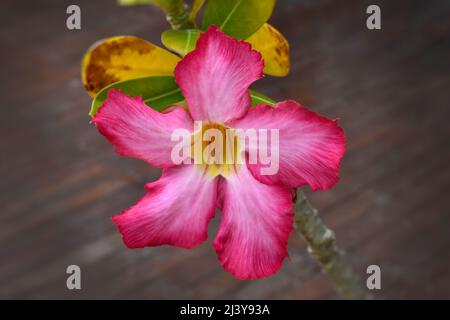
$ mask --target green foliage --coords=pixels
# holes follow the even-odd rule
[[[260,93],[253,90],[249,90],[250,95],[252,102],[252,107],[258,104],[267,104],[273,106],[274,106],[276,102],[270,98]]]
[[[174,77],[170,76],[149,76],[122,81],[114,83],[102,89],[95,97],[92,103],[90,114],[92,116],[97,112],[102,103],[106,100],[108,91],[113,88],[120,89],[123,93],[134,97],[140,95],[146,104],[156,110],[161,111],[166,107],[183,101],[184,99],[180,89],[176,83]]]
[[[214,24],[227,34],[238,39],[246,39],[254,33],[268,20],[272,13],[276,0],[208,0],[206,5],[204,17],[201,29],[206,30],[208,26]]]
[[[200,35],[200,30],[195,29],[181,30],[176,30],[170,29],[162,32],[162,43],[169,49],[183,56],[185,55],[194,49],[197,41]]]

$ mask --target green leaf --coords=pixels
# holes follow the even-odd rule
[[[197,29],[179,30],[174,30],[170,29],[162,32],[162,43],[169,49],[183,56],[195,49],[196,43],[200,35],[201,31]]]
[[[131,96],[141,96],[146,104],[156,110],[159,111],[170,105],[183,101],[184,97],[173,76],[147,76],[149,77],[144,77],[126,80],[114,83],[102,89],[95,97],[91,106],[90,115],[94,116],[101,104],[106,100],[108,90],[114,88],[119,89],[124,93]]]
[[[194,0],[194,1],[191,12],[190,12],[189,16],[189,20],[193,23],[195,23],[196,18],[198,13],[204,4],[205,2],[205,0]]]
[[[206,7],[202,25],[202,29],[206,30],[209,25],[214,24],[227,34],[238,39],[246,39],[254,33],[268,20],[272,13],[276,0],[208,0]]]
[[[252,101],[252,107],[258,104],[267,104],[273,106],[274,106],[276,102],[270,98],[260,93],[253,90],[249,90],[251,99]]]

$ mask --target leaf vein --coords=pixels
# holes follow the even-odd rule
[[[237,9],[240,4],[241,4],[243,0],[239,0],[235,5],[232,10],[231,10],[229,15],[225,18],[224,22],[221,24],[220,28],[223,32],[223,29],[230,19],[231,17]]]

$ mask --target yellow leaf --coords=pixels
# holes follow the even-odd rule
[[[174,69],[180,58],[170,52],[140,38],[132,36],[118,36],[99,41],[93,45],[85,55],[82,62],[82,80],[85,87],[89,94],[93,96],[104,87],[115,82],[145,76],[160,76],[173,75]]]
[[[252,45],[253,49],[257,50],[262,54],[265,64],[264,73],[275,76],[285,76],[288,74],[290,66],[289,49],[289,45],[287,41],[280,32],[266,22],[260,29],[246,40],[248,42]]]

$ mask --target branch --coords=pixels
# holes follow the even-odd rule
[[[189,14],[187,5],[185,4],[183,0],[118,0],[119,5],[134,5],[149,4],[153,4],[161,8],[164,12],[167,20],[171,25],[172,29],[176,30],[193,28],[194,24],[189,20]]]
[[[194,27],[193,23],[189,19],[189,14],[187,5],[185,4],[183,0],[169,0],[171,1],[163,0],[155,0],[155,2],[163,2],[164,4],[159,6],[163,9],[164,13],[165,11],[167,21],[171,24],[172,29],[176,30],[193,28]]]
[[[334,283],[336,289],[341,296],[346,299],[369,299],[370,296],[362,285],[361,281],[353,272],[351,267],[345,260],[344,254],[336,245],[334,232],[327,227],[319,217],[317,210],[312,207],[302,190],[298,189],[295,207],[295,222],[294,224],[296,232],[306,240],[310,252],[317,258],[321,265],[323,270]]]

